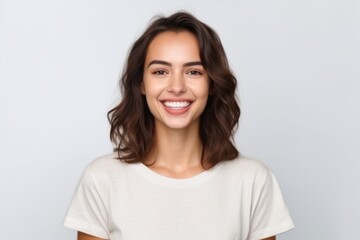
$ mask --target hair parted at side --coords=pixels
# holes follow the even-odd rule
[[[111,126],[110,137],[115,146],[119,159],[128,163],[140,162],[149,152],[153,145],[154,119],[147,105],[145,97],[140,90],[140,86],[143,80],[144,65],[148,47],[152,40],[160,33],[167,31],[190,31],[197,39],[199,44],[201,61],[208,75],[210,84],[210,93],[206,107],[200,118],[200,135],[203,145],[204,156],[203,160],[211,167],[222,161],[235,159],[239,154],[233,142],[233,138],[240,115],[240,110],[235,93],[237,82],[229,67],[226,55],[220,40],[215,31],[192,15],[186,12],[178,12],[168,17],[155,17],[143,34],[137,39],[130,50],[127,61],[120,80],[122,99],[119,104],[108,112],[108,118]]]

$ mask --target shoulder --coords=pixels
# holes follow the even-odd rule
[[[218,166],[219,170],[221,173],[220,175],[224,177],[232,180],[237,182],[243,180],[260,183],[271,177],[271,171],[265,164],[258,160],[242,155],[237,158],[233,160],[225,161],[218,164],[221,166]]]
[[[222,168],[226,170],[226,171],[235,172],[240,172],[250,174],[266,174],[270,171],[268,167],[265,164],[258,160],[242,155],[239,156],[239,157],[233,160],[225,161],[220,164],[224,166]]]
[[[100,156],[96,158],[92,161],[89,163],[87,167],[96,172],[106,171],[115,167],[119,167],[119,164],[122,163],[118,158],[116,152],[101,156]]]
[[[261,192],[272,192],[272,194],[279,195],[280,191],[277,181],[271,170],[262,162],[245,156],[242,156],[238,158],[230,161],[224,162],[219,167],[221,174],[218,174],[220,180],[224,180],[228,184],[234,186],[234,189],[238,189],[240,192],[244,191],[248,193],[256,199],[260,197]]]
[[[97,182],[99,181],[103,182],[106,181],[106,182],[117,176],[119,176],[123,175],[122,172],[124,172],[129,164],[125,163],[118,159],[118,157],[117,153],[112,153],[98,157],[92,161],[87,165],[85,169],[84,174],[89,176],[94,179],[93,180]]]

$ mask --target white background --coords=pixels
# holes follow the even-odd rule
[[[238,79],[242,113],[240,125],[236,138],[240,151],[244,154],[261,160],[271,168],[277,177],[297,228],[281,235],[277,239],[304,240],[359,240],[359,176],[360,96],[360,9],[358,0],[309,0],[173,1],[57,0],[10,0],[1,2],[1,43],[0,120],[0,239],[50,239],[54,240],[75,239],[75,232],[62,227],[62,222],[83,167],[96,157],[110,152],[112,147],[108,138],[109,129],[106,114],[118,99],[117,81],[130,45],[141,34],[151,17],[160,13],[167,15],[181,9],[188,10],[215,29],[221,37],[231,65]]]

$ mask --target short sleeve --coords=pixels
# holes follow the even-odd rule
[[[64,225],[69,228],[95,236],[100,238],[109,239],[108,222],[108,209],[109,189],[106,177],[99,174],[94,174],[90,164],[85,170],[79,182],[71,203],[67,214],[64,221]]]
[[[276,235],[294,228],[294,225],[289,213],[288,209],[284,201],[283,196],[278,183],[276,179],[270,170],[266,169],[261,175],[257,177],[254,183],[253,190],[251,213],[250,234],[249,232],[248,240],[258,240]]]

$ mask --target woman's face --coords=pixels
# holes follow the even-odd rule
[[[209,92],[209,83],[208,76],[201,62],[198,43],[196,38],[192,33],[185,31],[178,32],[168,31],[159,34],[153,39],[148,48],[144,68],[143,82],[141,86],[141,91],[146,97],[149,108],[155,119],[155,124],[156,128],[162,127],[174,129],[182,129],[192,127],[199,127],[199,118],[205,108]]]

